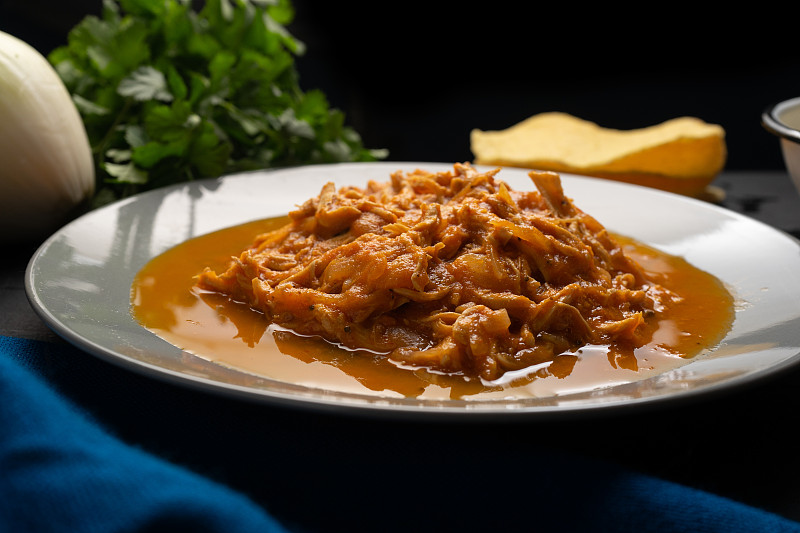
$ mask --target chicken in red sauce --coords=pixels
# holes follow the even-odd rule
[[[446,171],[396,171],[388,182],[370,182],[365,187],[325,185],[319,194],[290,213],[290,222],[278,230],[262,234],[222,272],[207,270],[196,278],[199,288],[222,293],[261,312],[271,321],[298,334],[320,336],[333,343],[375,352],[403,365],[494,380],[509,372],[552,361],[558,355],[591,344],[632,348],[645,344],[656,327],[659,309],[675,296],[648,278],[598,221],[580,210],[565,196],[558,173],[533,171],[529,175],[536,190],[516,191],[497,178],[500,169],[483,172],[464,162]]]

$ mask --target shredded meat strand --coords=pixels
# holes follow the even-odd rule
[[[319,195],[293,210],[286,227],[261,235],[220,274],[208,269],[196,278],[200,289],[220,292],[265,314],[269,320],[300,334],[317,335],[335,343],[382,353],[399,363],[493,380],[508,372],[552,361],[557,355],[590,344],[643,345],[666,291],[650,281],[597,221],[577,208],[564,194],[558,173],[530,171],[535,191],[517,192],[495,177],[499,169],[482,173],[465,162],[443,172],[395,172],[388,183],[371,182],[364,188],[325,185]]]

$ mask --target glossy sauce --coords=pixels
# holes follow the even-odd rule
[[[472,399],[538,397],[569,393],[640,380],[680,366],[717,344],[729,329],[734,318],[734,299],[717,278],[691,266],[681,258],[667,255],[628,239],[617,237],[628,254],[638,262],[654,281],[679,294],[683,300],[663,314],[651,342],[631,352],[622,353],[607,346],[587,346],[573,353],[566,353],[545,364],[505,374],[502,379],[491,382],[430,372],[421,368],[403,368],[379,354],[343,349],[318,338],[302,337],[270,324],[262,314],[216,293],[205,292],[194,287],[194,277],[206,267],[223,270],[232,256],[249,246],[257,234],[277,228],[286,223],[286,217],[252,222],[195,238],[177,246],[150,261],[138,274],[132,287],[132,314],[143,326],[172,344],[197,356],[231,368],[285,382],[334,391],[397,397]]]

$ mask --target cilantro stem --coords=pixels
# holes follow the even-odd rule
[[[283,27],[291,21],[291,0],[255,1],[208,0],[200,10],[187,0],[104,0],[105,18],[86,17],[70,34],[70,43],[53,51],[49,57],[72,94],[85,102],[81,112],[89,133],[99,190],[118,198],[156,187],[244,170],[270,167],[340,161],[370,161],[385,157],[380,151],[366,150],[357,134],[343,125],[343,114],[330,109],[322,91],[302,91],[293,59],[302,45]],[[146,136],[135,134],[134,128],[146,128]],[[186,117],[196,117],[196,124],[185,124]],[[113,119],[98,112],[106,109]],[[113,159],[118,171],[108,166]],[[126,80],[122,93],[117,88]]]
[[[114,120],[107,130],[105,134],[95,146],[93,150],[99,164],[103,163],[106,149],[119,126],[125,120],[132,105],[131,99],[129,98],[124,100],[125,101],[121,109],[117,112]]]

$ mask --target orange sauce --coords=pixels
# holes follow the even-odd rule
[[[132,313],[136,320],[152,332],[185,351],[227,367],[277,380],[335,392],[350,392],[390,397],[473,399],[539,397],[592,389],[640,380],[678,367],[716,345],[728,331],[734,319],[734,299],[720,281],[677,257],[668,255],[629,239],[618,237],[618,241],[655,281],[680,295],[682,301],[661,314],[659,325],[650,343],[629,353],[620,353],[605,346],[587,346],[573,353],[566,353],[545,364],[505,374],[502,379],[491,382],[432,372],[422,368],[404,368],[380,354],[344,349],[317,338],[303,337],[270,324],[262,314],[218,294],[201,291],[194,286],[194,277],[206,267],[222,270],[234,255],[249,246],[255,235],[282,226],[288,219],[278,218],[257,221],[225,229],[189,240],[152,259],[138,274],[132,286]]]

